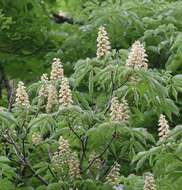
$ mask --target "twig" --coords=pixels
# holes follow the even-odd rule
[[[80,169],[82,170],[83,161],[86,153],[86,151],[87,147],[86,149],[88,141],[88,136],[86,136],[84,140],[82,142],[82,153],[80,161]]]
[[[19,159],[24,166],[27,166],[37,179],[39,179],[39,181],[40,181],[45,185],[46,185],[47,187],[48,183],[43,177],[36,173],[36,172],[28,161],[26,157],[22,153],[16,144],[14,140],[9,133],[8,131],[7,133],[9,140],[7,140],[6,136],[5,138],[7,141],[8,143],[9,141],[11,145],[12,144],[14,148],[16,154]]]
[[[104,110],[104,115],[109,111],[112,97],[113,97],[114,91],[118,90],[120,88],[127,83],[129,79],[132,75],[134,73],[131,73],[131,74],[127,76],[126,80],[120,85],[116,88],[114,82],[114,74],[112,70],[111,75],[111,83],[112,85],[110,97],[105,111]]]
[[[79,142],[80,140],[82,144],[82,139],[81,138],[72,127],[69,119],[68,120],[68,126],[69,128],[73,133],[79,140]]]
[[[52,170],[50,166],[51,165],[48,165],[48,169],[53,177],[54,178],[55,178],[57,182],[59,181],[58,177]]]
[[[37,179],[39,179],[39,181],[40,181],[45,185],[47,186],[48,184],[48,182],[42,177],[38,174],[36,172],[29,163],[26,163],[27,166]]]
[[[88,166],[84,171],[84,172],[88,170],[94,163],[97,159],[101,158],[110,147],[112,143],[115,138],[116,134],[116,127],[115,130],[113,134],[112,133],[112,138],[111,139],[105,148],[99,155],[94,158],[93,159],[89,164]]]
[[[112,70],[111,72],[111,91],[110,96],[106,109],[104,113],[105,114],[109,111],[110,107],[110,103],[113,96],[115,86],[114,81],[114,74]]]

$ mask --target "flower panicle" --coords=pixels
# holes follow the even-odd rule
[[[70,159],[71,152],[70,145],[67,139],[64,139],[61,135],[58,142],[59,144],[58,151],[55,152],[53,156],[51,162],[52,160],[53,165],[57,167],[61,167],[67,164],[68,164],[68,160]]]
[[[159,134],[159,139],[162,140],[166,139],[169,135],[170,130],[169,127],[168,121],[166,119],[165,115],[161,114],[158,122],[159,130],[158,128],[159,133],[158,136]]]
[[[148,58],[147,60],[148,54],[147,56],[146,51],[144,47],[140,42],[141,41],[135,41],[132,45],[128,58],[126,64],[126,66],[131,67],[137,69],[143,68],[143,69],[147,70],[148,68]]]
[[[64,70],[61,62],[59,58],[54,58],[52,64],[52,68],[50,77],[51,81],[56,81],[61,79],[64,75]]]
[[[72,105],[73,101],[72,98],[72,94],[69,83],[67,79],[68,78],[63,78],[61,84],[59,94],[59,104],[62,106],[66,107],[70,105]]]
[[[69,173],[70,179],[75,180],[75,179],[79,179],[81,178],[80,169],[79,161],[76,153],[74,152],[72,153],[71,154],[69,160],[68,158]]]
[[[111,101],[111,111],[110,116],[111,114],[111,120],[114,122],[128,123],[129,119],[129,107],[126,99],[123,98],[121,102],[121,104],[118,100],[117,97],[113,97]]]
[[[41,86],[39,91],[39,95],[38,95],[41,99],[41,97],[45,97],[45,99],[48,95],[48,86],[49,80],[47,74],[42,74],[41,79]]]
[[[40,143],[41,143],[42,139],[42,137],[39,133],[35,133],[35,131],[32,135],[32,143],[36,145]]]
[[[109,38],[106,30],[104,26],[100,26],[97,39],[97,58],[99,59],[103,57],[110,52],[111,48]]]
[[[61,155],[63,155],[68,154],[66,155],[70,154],[70,145],[67,139],[65,139],[61,136],[60,135],[59,142],[59,147],[58,148],[60,156]]]
[[[115,163],[112,167],[110,171],[106,177],[106,183],[113,185],[113,186],[118,185],[119,185],[120,170],[120,165],[117,163]]]
[[[56,87],[52,84],[50,84],[48,88],[48,95],[46,109],[47,113],[51,112],[53,109],[56,104],[57,106],[57,92]]]
[[[89,158],[89,164],[93,162],[94,161],[93,165],[92,163],[92,168],[100,169],[102,166],[102,161],[99,157],[98,159],[98,154],[96,152],[92,152]]]
[[[16,94],[15,105],[25,107],[29,107],[30,105],[28,94],[27,94],[25,85],[24,84],[22,81],[19,81],[18,86],[16,90]]]
[[[156,190],[156,186],[154,178],[152,174],[150,173],[151,174],[147,174],[145,177],[144,184],[144,188],[142,189],[147,190]]]

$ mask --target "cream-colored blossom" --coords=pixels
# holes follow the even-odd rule
[[[32,143],[36,145],[40,143],[41,143],[42,139],[41,135],[40,134],[35,132],[35,133],[32,134]]]
[[[98,153],[97,155],[94,151],[90,156],[89,159],[89,163],[90,165],[92,162],[92,166],[91,164],[92,168],[100,169],[102,165],[102,162],[100,158],[96,158],[98,157]]]
[[[59,144],[58,151],[55,152],[51,160],[52,163],[54,167],[58,169],[58,168],[62,168],[62,169],[66,166],[68,167],[69,171],[69,176],[71,180],[73,180],[77,179],[81,177],[80,173],[80,169],[79,162],[77,155],[75,152],[71,152],[70,145],[68,141],[61,136],[60,136],[59,140]]]
[[[26,91],[26,87],[25,87],[23,82],[21,80],[18,84],[18,86],[16,90],[16,94],[15,105],[19,106],[28,107],[30,106],[29,99],[28,95]]]
[[[53,165],[58,166],[59,164],[59,167],[64,166],[62,165],[68,164],[68,160],[70,159],[71,151],[69,142],[61,136],[60,136],[59,140],[58,144],[59,143],[58,151],[55,152],[52,158],[52,161]]]
[[[161,114],[159,120],[158,124],[159,126],[159,130],[158,128],[159,134],[158,133],[160,140],[162,140],[166,139],[169,135],[170,129],[169,131],[169,126],[168,122],[165,117],[165,115]]]
[[[47,113],[51,112],[53,109],[56,104],[57,106],[57,92],[56,87],[52,84],[50,84],[48,88],[48,96],[46,108]]]
[[[152,174],[149,174],[145,176],[144,187],[143,189],[146,190],[156,190],[156,187],[154,178]]]
[[[68,159],[69,173],[69,177],[73,180],[81,178],[80,171],[80,169],[78,157],[76,153],[74,151],[70,156],[69,161]]]
[[[53,155],[51,159],[51,164],[52,162],[53,167],[59,169],[62,165],[61,166],[61,161],[60,156],[58,151],[56,151]]]
[[[41,79],[41,87],[39,91],[39,97],[47,97],[48,95],[48,78],[47,74],[42,74]]]
[[[147,60],[148,54],[147,56],[146,51],[144,47],[140,42],[141,41],[135,41],[132,46],[127,60],[126,65],[127,66],[138,69],[142,68],[147,69],[148,69],[148,58]]]
[[[62,155],[69,155],[70,153],[70,145],[67,139],[65,139],[61,136],[60,135],[59,142],[59,148],[58,146],[59,154]]]
[[[61,84],[59,94],[59,103],[61,106],[65,106],[66,107],[72,104],[73,103],[71,90],[70,87],[68,80],[65,78],[63,78]]]
[[[99,29],[97,40],[97,57],[98,59],[103,57],[110,52],[111,48],[109,38],[106,30],[104,26],[101,26]]]
[[[129,109],[127,101],[123,98],[121,103],[120,104],[117,98],[118,97],[113,97],[111,101],[111,111],[110,116],[111,114],[111,119],[113,122],[117,122],[128,123],[129,117]]]
[[[60,79],[64,76],[64,72],[63,67],[59,58],[54,58],[53,60],[51,74],[50,78],[52,81],[56,81]]]
[[[115,163],[112,167],[110,171],[106,177],[106,183],[107,183],[114,186],[119,184],[120,170],[120,165],[117,163]]]

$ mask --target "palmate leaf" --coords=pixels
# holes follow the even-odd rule
[[[89,59],[83,60],[78,61],[75,65],[75,69],[74,67],[75,72],[73,76],[74,80],[75,78],[76,86],[78,86],[83,79],[87,76],[90,70],[92,70],[92,62],[93,62],[92,60],[88,58]]]
[[[0,190],[11,190],[9,189],[13,190],[17,190],[15,188],[15,185],[11,182],[12,181],[7,178],[3,178],[5,179],[1,179],[0,182]]]
[[[145,163],[147,162],[145,161],[150,161],[150,165],[152,165],[153,161],[153,159],[152,161],[153,156],[158,155],[158,154],[161,150],[161,149],[160,145],[159,147],[154,147],[150,149],[147,151],[139,152],[133,159],[132,163],[136,162],[137,163],[136,166],[136,170],[139,170],[144,164]]]
[[[172,79],[173,84],[172,85],[177,91],[182,92],[182,74],[177,74],[179,75],[175,75]]]
[[[113,71],[113,76],[116,74],[114,74],[116,71],[117,67],[111,66],[113,65],[109,65],[104,68],[102,68],[97,72],[95,77],[94,78],[95,82],[96,80],[97,86],[99,83],[99,85],[103,87],[101,88],[107,89],[108,85],[110,88],[111,80],[111,74]]]
[[[90,140],[90,142],[89,146],[92,148],[98,148],[102,145],[104,145],[108,143],[109,139],[113,138],[112,137],[112,135],[115,129],[112,125],[112,124],[108,122],[104,122],[106,123],[103,123],[95,127],[90,128],[87,132],[87,134]]]
[[[171,130],[170,134],[173,138],[178,139],[180,139],[182,136],[182,125],[178,125],[173,129]]]
[[[89,97],[87,93],[77,92],[79,91],[76,91],[72,92],[72,93],[74,101],[74,103],[75,101],[77,105],[81,105],[79,106],[85,109],[90,110],[91,109],[89,104],[90,96]]]
[[[51,131],[53,131],[57,124],[55,120],[50,114],[40,114],[38,117],[31,120],[28,126],[29,129],[34,130],[35,128],[38,129],[44,129],[46,128],[50,130]]]
[[[11,124],[17,125],[17,121],[14,117],[13,114],[9,113],[11,112],[0,111],[0,120],[6,125],[4,126],[9,126]]]

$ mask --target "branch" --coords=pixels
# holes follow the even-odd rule
[[[30,164],[26,162],[26,165],[34,175],[38,180],[39,178],[39,182],[40,181],[45,185],[47,186],[48,184],[48,182],[42,177],[38,174],[36,172]]]
[[[48,169],[53,177],[54,178],[55,178],[58,183],[59,180],[57,176],[52,170],[50,166],[51,165],[48,165]]]
[[[179,156],[174,153],[174,151],[175,151],[172,147],[168,146],[173,153],[174,157],[179,161],[182,162],[182,160]]]
[[[93,159],[89,164],[88,166],[84,171],[84,172],[88,170],[94,163],[97,159],[101,158],[110,147],[112,143],[116,136],[116,127],[115,130],[113,134],[112,133],[112,138],[111,139],[105,148],[99,155],[94,158]]]
[[[20,150],[18,146],[16,144],[14,140],[9,133],[8,131],[7,133],[9,140],[5,137],[4,137],[7,141],[8,142],[13,145],[15,152],[17,156],[21,162],[25,167],[26,165],[38,180],[39,178],[39,182],[40,181],[45,185],[47,186],[48,184],[48,182],[36,172],[28,161],[27,159]]]
[[[68,121],[68,126],[69,128],[73,133],[79,140],[82,144],[82,139],[81,138],[76,132],[74,129],[75,128],[72,128],[69,118]]]
[[[110,107],[110,103],[113,96],[115,86],[114,81],[114,74],[112,70],[111,72],[111,92],[110,96],[106,109],[104,113],[105,114],[109,111]]]
[[[86,153],[86,149],[88,141],[88,136],[86,136],[84,140],[82,142],[82,153],[80,161],[80,169],[82,170],[83,161]]]
[[[116,88],[115,87],[114,80],[113,79],[114,75],[113,77],[113,71],[111,74],[111,82],[112,86],[111,91],[110,98],[107,105],[106,109],[104,113],[104,116],[109,110],[111,105],[110,104],[112,98],[114,93],[114,91],[118,90],[120,88],[127,83],[129,79],[132,75],[134,73],[132,73],[129,75],[128,76],[126,80],[120,85]]]

